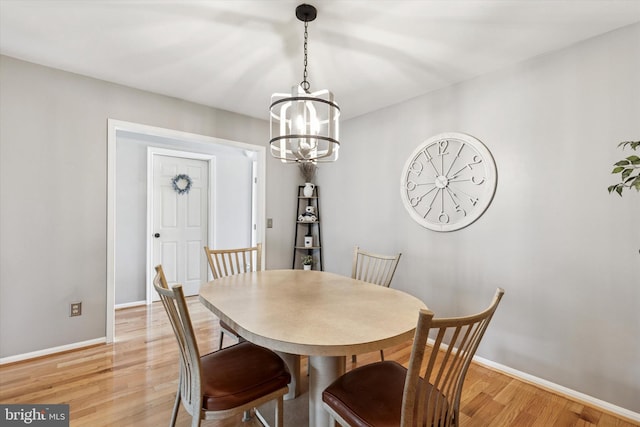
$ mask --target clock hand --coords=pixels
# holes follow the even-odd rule
[[[478,203],[479,199],[480,198],[472,196],[465,192],[459,189],[457,191],[461,193],[467,197],[471,203],[471,204],[475,206]],[[457,198],[457,195],[454,190],[454,195],[455,193]]]

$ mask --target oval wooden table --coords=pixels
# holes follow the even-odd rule
[[[298,357],[286,357],[290,355],[308,355],[310,368],[309,385],[309,426],[329,426],[329,418],[322,406],[322,392],[328,385],[345,372],[346,356],[374,351],[405,342],[413,337],[420,309],[427,308],[422,301],[406,293],[327,272],[295,270],[268,270],[224,277],[204,284],[200,290],[200,301],[218,317],[231,326],[243,337],[249,341],[276,351],[283,355],[290,367],[293,376],[292,385],[295,390],[300,373]]]

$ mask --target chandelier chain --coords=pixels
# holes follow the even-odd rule
[[[304,67],[303,76],[303,81],[299,84],[305,91],[309,94],[310,84],[307,79],[308,75],[307,68],[308,61],[307,58],[308,32],[307,30],[308,26],[308,22],[306,19],[304,22],[304,59],[303,63]]]

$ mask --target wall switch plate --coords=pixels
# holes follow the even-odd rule
[[[82,302],[75,302],[70,304],[70,317],[79,316],[82,314]]]

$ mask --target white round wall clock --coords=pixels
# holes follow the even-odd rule
[[[481,141],[467,134],[450,132],[438,134],[419,145],[409,157],[402,171],[400,189],[402,202],[412,218],[422,226],[435,231],[453,231],[466,227],[478,219],[490,205],[495,192],[497,181],[497,169],[491,153]]]

